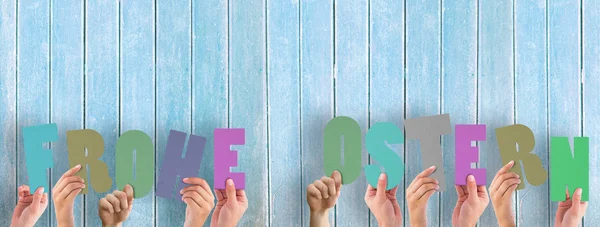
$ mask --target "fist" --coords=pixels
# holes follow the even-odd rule
[[[307,201],[309,205],[311,212],[325,212],[336,204],[337,200],[339,197],[341,189],[341,175],[338,171],[334,171],[331,177],[323,177],[319,180],[315,181],[307,187]]]
[[[121,223],[126,220],[131,211],[132,207],[133,199],[134,194],[133,189],[130,185],[126,185],[123,191],[114,190],[113,193],[107,195],[99,201],[99,216],[104,226],[115,226]]]

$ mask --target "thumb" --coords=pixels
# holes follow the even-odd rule
[[[471,199],[475,199],[478,197],[477,192],[477,187],[475,178],[473,175],[469,175],[467,178],[467,182],[468,198]]]
[[[128,184],[124,187],[124,192],[126,193],[127,197],[128,204],[130,207],[134,198],[134,191],[132,186]]]
[[[386,186],[387,182],[387,177],[385,173],[381,173],[379,177],[377,185],[377,189],[376,196],[379,197],[385,197]]]
[[[31,204],[34,209],[38,209],[42,202],[41,200],[42,200],[44,192],[44,187],[39,187],[35,192],[33,196],[33,199],[32,204]]]
[[[582,196],[582,190],[581,188],[577,188],[574,193],[572,200],[572,206],[571,206],[574,210],[577,215],[578,213],[580,208],[580,204]]]
[[[236,196],[236,191],[234,183],[232,179],[227,179],[226,184],[226,190],[227,199],[228,204],[231,200],[231,202],[237,201]]]
[[[336,190],[338,193],[341,189],[342,181],[341,173],[338,171],[334,171],[331,177],[334,179]]]

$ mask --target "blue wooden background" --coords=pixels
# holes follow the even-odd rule
[[[0,0],[0,227],[9,225],[18,185],[27,183],[21,127],[53,122],[59,125],[60,140],[50,145],[54,152],[55,167],[48,171],[49,183],[54,183],[68,167],[65,134],[67,130],[86,128],[95,129],[103,135],[106,145],[103,159],[109,166],[110,175],[114,177],[114,148],[117,137],[126,130],[139,129],[150,135],[155,143],[157,167],[161,165],[169,129],[174,129],[209,137],[200,175],[212,183],[212,129],[219,127],[246,127],[246,145],[239,147],[239,169],[246,172],[250,205],[239,226],[308,226],[308,207],[305,201],[305,187],[322,175],[322,137],[325,124],[335,116],[349,116],[358,121],[364,134],[372,123],[391,121],[402,127],[404,118],[450,113],[452,123],[479,123],[488,125],[487,141],[479,143],[481,155],[480,167],[487,167],[490,180],[501,165],[493,128],[519,123],[529,126],[535,133],[537,154],[548,168],[549,136],[591,136],[590,169],[591,191],[600,187],[599,144],[594,141],[600,133],[600,0],[255,0],[251,1],[215,0]],[[184,220],[184,204],[154,196],[154,191],[137,201],[126,226],[180,226]],[[547,183],[537,187],[528,186],[513,197],[518,226],[550,226],[558,203],[550,201]],[[363,200],[366,183],[363,173],[353,184],[344,186],[338,205],[330,215],[336,226],[377,226]],[[453,187],[454,134],[442,137],[446,175],[449,187],[431,198],[428,208],[430,226],[449,226],[456,197]],[[76,199],[75,208],[76,226],[98,226],[97,201],[106,194],[91,192]],[[418,141],[411,140],[396,149],[406,164],[403,182],[405,188],[422,168]],[[600,193],[590,193],[591,203],[584,221],[585,226],[600,225]],[[37,226],[56,226],[54,207],[50,205]],[[497,226],[491,204],[480,220],[480,226]],[[397,194],[408,223],[402,188]],[[371,162],[363,148],[364,163]]]

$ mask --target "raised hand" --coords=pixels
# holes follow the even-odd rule
[[[215,193],[217,197],[217,204],[211,220],[211,227],[232,227],[236,226],[239,221],[248,207],[248,200],[244,189],[236,190],[234,183],[232,179],[228,179],[226,182],[226,188],[224,191],[223,189],[215,190]]]
[[[54,187],[52,191],[53,198],[56,215],[57,222],[58,226],[65,227],[74,227],[74,217],[73,213],[74,201],[76,197],[85,187],[84,180],[78,176],[74,175],[81,169],[81,165],[78,165],[66,171],[57,182]]]
[[[182,195],[182,200],[187,204],[186,211],[186,217],[184,226],[189,227],[199,226],[203,226],[210,213],[215,206],[214,201],[214,196],[212,192],[208,183],[203,179],[194,177],[192,178],[184,178],[183,182],[190,185],[183,188],[180,192]]]
[[[471,226],[475,226],[479,218],[482,214],[489,203],[489,199],[487,191],[485,185],[477,186],[474,176],[469,175],[467,179],[467,186],[462,186],[456,185],[455,187],[458,195],[458,199],[453,214],[452,218],[452,222],[453,226],[458,226],[462,227]]]
[[[47,207],[48,203],[48,197],[47,193],[44,193],[44,188],[42,187],[38,188],[35,192],[35,194],[30,194],[30,190],[27,185],[23,185],[18,188],[18,195],[19,197],[18,202],[14,210],[10,226],[13,227],[33,227],[39,218],[43,213]]]
[[[506,227],[512,227],[516,226],[515,219],[512,208],[512,195],[513,193],[521,182],[520,177],[518,174],[510,172],[509,171],[514,165],[514,161],[510,161],[509,163],[504,166],[498,171],[493,180],[489,188],[490,193],[495,214],[497,218],[499,226]]]
[[[439,188],[439,182],[433,178],[427,177],[435,171],[435,166],[431,166],[422,172],[418,174],[406,190],[406,200],[408,204],[408,211],[410,219],[410,226],[418,227],[421,226],[427,226],[426,213],[427,204],[429,199]]]
[[[341,175],[338,171],[334,171],[331,177],[323,177],[319,180],[315,181],[307,187],[307,200],[310,210],[310,227],[318,227],[329,226],[328,213],[329,209],[333,207],[336,203],[340,195],[342,182]]]
[[[130,213],[132,209],[133,200],[134,196],[134,192],[132,186],[126,185],[123,191],[114,190],[112,194],[108,194],[103,198],[99,202],[98,213],[99,211],[99,216],[102,222],[102,226],[112,227],[117,226],[121,226],[122,222],[126,220]]]
[[[578,187],[575,191],[572,200],[567,189],[566,194],[566,201],[560,202],[556,213],[555,222],[555,227],[577,227],[581,222],[582,218],[585,214],[589,202],[581,202],[582,189]]]
[[[375,217],[379,225],[383,227],[389,227],[402,226],[402,212],[397,201],[396,194],[397,190],[397,186],[389,190],[386,190],[387,182],[387,178],[386,174],[382,173],[379,178],[377,186],[377,189],[374,188],[369,184],[366,191],[364,200],[371,211]]]

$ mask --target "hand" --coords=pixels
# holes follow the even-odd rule
[[[57,221],[58,226],[65,227],[74,227],[74,220],[73,211],[74,201],[76,197],[85,187],[84,180],[78,176],[74,175],[81,169],[81,165],[77,165],[64,173],[55,185],[52,191],[53,198]]]
[[[186,217],[184,226],[203,226],[210,213],[214,207],[214,196],[207,182],[200,178],[192,177],[194,178],[184,178],[183,182],[191,185],[187,186],[180,191],[182,195],[182,200],[187,204],[186,211]]]
[[[99,206],[98,210],[101,221],[103,226],[121,226],[121,223],[126,220],[132,209],[132,205],[133,201],[134,193],[132,186],[126,185],[123,191],[114,190],[112,194],[108,194],[103,198],[99,202]]]
[[[387,177],[385,173],[380,174],[377,186],[377,189],[374,188],[369,184],[366,191],[364,200],[371,211],[375,217],[379,225],[383,227],[402,226],[402,212],[397,201],[396,194],[397,190],[397,186],[391,189],[386,191],[387,181]]]
[[[29,187],[26,185],[21,185],[18,189],[19,200],[14,210],[10,226],[13,227],[33,227],[37,221],[43,213],[47,207],[48,203],[48,197],[47,193],[44,193],[44,189],[45,188],[41,187],[36,190],[34,195],[31,195]]]
[[[582,188],[577,188],[574,193],[573,199],[571,201],[568,189],[566,192],[566,201],[560,202],[556,213],[555,222],[555,227],[577,227],[581,222],[582,218],[585,214],[589,202],[581,202]]]
[[[455,187],[458,195],[458,199],[453,214],[452,220],[453,226],[475,226],[479,218],[482,214],[489,203],[489,199],[487,191],[485,185],[477,186],[474,176],[469,175],[467,179],[467,186],[462,186],[456,185]]]
[[[339,171],[334,171],[331,177],[323,177],[319,180],[315,181],[307,187],[307,200],[310,210],[310,227],[316,227],[329,226],[328,213],[329,209],[333,207],[336,203],[340,195],[342,182],[341,175]]]
[[[245,190],[236,190],[234,183],[232,179],[228,179],[226,182],[226,188],[224,191],[223,189],[215,190],[215,193],[217,197],[217,202],[215,210],[212,217],[211,223],[211,227],[233,227],[237,225],[237,224],[248,207],[248,202]]]
[[[489,188],[490,193],[495,214],[497,218],[499,226],[505,227],[512,227],[516,226],[515,219],[512,208],[512,195],[513,193],[521,182],[520,177],[518,174],[510,172],[509,171],[514,165],[514,161],[510,161],[509,163],[504,166],[498,171],[493,180]]]
[[[431,166],[416,176],[415,178],[406,190],[406,200],[408,204],[408,211],[410,219],[410,226],[427,226],[426,213],[427,204],[429,199],[439,188],[439,182],[435,179],[428,177],[429,175],[433,173],[436,168],[435,166]]]

